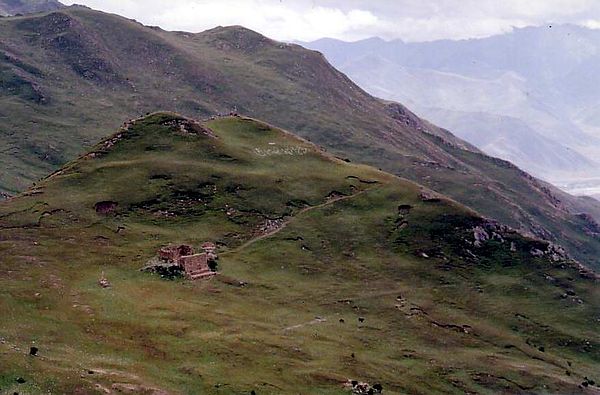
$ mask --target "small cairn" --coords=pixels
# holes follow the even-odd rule
[[[101,287],[106,289],[111,287],[111,283],[109,281],[106,277],[104,271],[103,271],[98,283]]]

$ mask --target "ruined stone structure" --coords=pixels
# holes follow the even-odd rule
[[[218,256],[216,253],[216,246],[215,244],[210,242],[205,242],[201,247],[204,252],[207,256],[208,265],[212,268],[216,267],[216,261],[218,260]]]
[[[169,246],[161,248],[158,252],[158,257],[162,266],[166,265],[176,267],[183,272],[188,279],[196,280],[213,276],[217,274],[211,267],[213,263],[215,268],[218,257],[216,253],[216,246],[212,243],[204,243],[202,246],[203,253],[197,254],[191,246],[184,245],[176,246]]]
[[[169,246],[161,248],[158,252],[159,258],[165,261],[174,263],[179,262],[180,258],[186,256],[192,255],[195,253],[193,248],[189,246],[185,245],[181,245],[179,246]]]
[[[184,256],[180,258],[180,263],[183,267],[186,275],[189,279],[194,280],[210,277],[217,273],[211,270],[208,264],[208,257],[206,253],[201,253],[203,254],[199,254],[188,256]]]

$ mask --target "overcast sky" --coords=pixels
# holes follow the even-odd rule
[[[509,31],[514,27],[555,23],[572,23],[600,29],[600,0],[76,0],[62,2],[66,4],[84,4],[96,9],[112,12],[138,20],[146,25],[158,25],[165,29],[197,32],[221,25],[242,25],[278,40],[296,40],[307,41],[325,37],[329,37],[352,41],[375,36],[387,39],[402,39],[406,41],[423,41],[446,38],[455,39],[487,36]]]

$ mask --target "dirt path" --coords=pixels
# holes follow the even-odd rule
[[[306,326],[313,325],[314,325],[327,322],[326,318],[317,317],[315,319],[308,322],[291,326],[284,328],[284,331],[287,331],[301,328]]]
[[[353,194],[345,196],[340,196],[329,200],[321,204],[314,206],[307,207],[301,210],[293,216],[284,221],[280,227],[271,231],[254,238],[246,242],[240,246],[232,250],[225,252],[221,254],[223,256],[239,252],[259,241],[272,236],[278,233],[287,227],[287,225],[293,221],[297,217],[307,212],[327,207],[341,201],[347,200],[356,197],[369,191],[374,188],[369,188]]]

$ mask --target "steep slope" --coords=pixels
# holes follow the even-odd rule
[[[381,97],[406,103],[417,113],[452,131],[490,154],[514,161],[528,171],[553,183],[559,183],[570,191],[576,190],[574,183],[584,180],[597,182],[600,173],[598,127],[596,114],[600,96],[595,88],[600,82],[594,70],[600,58],[600,35],[597,31],[568,25],[519,29],[507,34],[481,39],[453,41],[449,40],[421,43],[406,43],[399,41],[366,40],[354,43],[347,43],[326,39],[306,44],[310,48],[322,51],[334,65],[371,93]],[[519,129],[522,139],[511,139],[511,131],[496,122],[489,123],[486,119],[492,117],[517,119],[527,127]],[[535,156],[530,156],[529,147],[536,144],[550,163],[542,168]],[[491,135],[509,145],[502,149],[491,149],[481,141]],[[569,149],[568,159],[577,159],[566,164],[563,153]]]
[[[57,10],[65,6],[56,0],[0,0],[0,15],[5,16],[20,14],[26,14],[44,12]]]
[[[76,156],[124,119],[157,110],[169,110],[200,117],[237,111],[289,129],[344,158],[372,165],[425,184],[490,217],[522,230],[564,245],[574,255],[591,265],[596,265],[600,251],[600,240],[585,232],[588,226],[570,207],[585,206],[583,211],[596,215],[594,204],[565,195],[559,200],[556,191],[505,162],[487,157],[451,134],[420,119],[399,104],[383,102],[369,95],[328,64],[321,54],[297,46],[276,42],[241,27],[218,28],[198,34],[165,31],[143,26],[128,19],[72,6],[64,11],[31,17],[7,18],[0,21],[4,57],[0,58],[5,88],[1,97],[0,159],[6,166],[0,177],[0,187],[11,194],[24,189],[31,183]]]
[[[381,384],[386,394],[593,393],[600,356],[600,342],[596,328],[600,296],[596,276],[563,259],[559,250],[481,218],[470,210],[407,181],[366,166],[346,163],[287,133],[251,119],[228,117],[200,123],[172,114],[160,113],[127,124],[118,132],[23,195],[0,204],[0,386],[6,393],[111,393],[294,394],[301,393],[350,394],[343,385],[349,379]],[[206,282],[172,281],[139,271],[161,246],[183,243],[198,246],[208,240],[218,245],[220,275]],[[109,289],[98,286],[100,276],[111,282]],[[37,347],[37,357],[28,355],[31,346]]]

